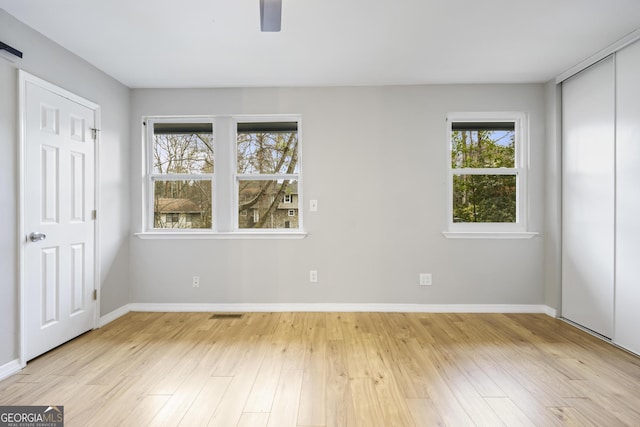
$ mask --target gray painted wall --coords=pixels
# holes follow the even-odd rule
[[[144,89],[132,90],[131,119],[131,177],[142,177],[141,116],[150,115],[302,113],[302,141],[304,193],[304,220],[308,236],[303,240],[143,240],[131,237],[131,302],[149,303],[361,303],[492,304],[541,304],[545,302],[544,212],[545,196],[545,86],[541,84],[523,85],[477,85],[389,87],[162,90]],[[542,235],[529,240],[448,240],[441,235],[446,223],[447,152],[445,114],[452,111],[526,111],[530,117],[530,229]],[[141,231],[141,182],[132,182],[131,216],[133,231]],[[419,272],[433,272],[433,287],[418,287]],[[319,270],[319,284],[308,283],[309,269]],[[308,199],[319,200],[319,213],[308,212]],[[191,276],[200,275],[200,288],[191,287]]]
[[[561,225],[562,219],[562,186],[561,177],[562,173],[561,140],[561,90],[560,85],[556,85],[554,80],[545,85],[546,136],[545,167],[545,240],[544,252],[545,256],[545,304],[557,310],[557,314],[560,315],[561,305],[561,253],[562,229]]]
[[[15,231],[18,227],[18,169],[17,164],[18,142],[17,122],[18,94],[18,76],[17,67],[99,104],[102,109],[102,125],[100,155],[100,182],[101,200],[100,210],[101,303],[100,312],[105,314],[129,302],[129,251],[130,211],[129,120],[129,89],[86,62],[20,22],[0,8],[0,40],[24,52],[24,59],[14,64],[0,58],[0,144],[4,153],[0,158],[0,220],[4,230],[0,235],[0,344],[0,366],[18,357],[18,324],[19,309],[18,302],[19,276],[18,255],[19,245]]]
[[[17,117],[15,109],[17,102],[15,94],[17,90],[15,69],[4,60],[0,58],[0,144],[3,153],[0,157],[0,223],[5,225],[3,231],[0,235],[0,326],[0,366],[16,358],[18,341],[18,263],[16,235],[15,231],[18,225],[17,218],[17,209],[18,193],[16,177],[17,171],[16,121]],[[3,21],[0,14],[0,25]]]

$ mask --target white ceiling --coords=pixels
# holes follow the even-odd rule
[[[259,30],[259,0],[0,0],[0,7],[20,20],[130,87],[208,87],[311,86],[467,83],[510,83],[547,81],[640,27],[640,0],[282,0],[282,32],[262,34]]]

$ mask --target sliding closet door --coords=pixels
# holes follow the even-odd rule
[[[615,200],[614,196],[615,174],[615,72],[614,61],[611,57],[596,64],[564,82],[562,87],[563,139],[563,219],[562,316],[570,320],[609,338],[613,337],[614,269],[614,238]]]
[[[640,355],[640,141],[640,41],[618,52],[616,59],[617,81],[617,112],[616,116],[617,148],[617,197],[616,216],[617,220],[616,247],[616,290],[615,333],[614,342]]]

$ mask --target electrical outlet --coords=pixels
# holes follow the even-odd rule
[[[422,286],[431,286],[432,284],[432,277],[431,273],[420,273],[419,278],[419,285]]]
[[[309,275],[309,281],[312,283],[317,283],[318,281],[318,271],[316,270],[310,270]]]
[[[192,286],[195,288],[199,288],[200,284],[200,280],[199,276],[193,276],[192,281]]]

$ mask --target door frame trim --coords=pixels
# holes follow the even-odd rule
[[[22,367],[26,366],[26,343],[25,310],[26,306],[25,295],[25,243],[26,239],[25,222],[25,175],[26,113],[26,85],[30,83],[93,110],[94,116],[94,124],[96,129],[100,129],[101,109],[99,105],[29,73],[18,69],[18,100],[19,104],[18,113],[18,148],[19,202],[17,237],[19,265],[19,354],[19,362]],[[93,289],[98,290],[96,299],[93,303],[94,309],[93,329],[98,328],[100,316],[100,256],[99,252],[100,232],[100,215],[99,213],[94,221],[94,278]],[[94,149],[94,197],[95,209],[100,212],[100,171],[99,167],[100,149],[100,132],[97,132]]]

